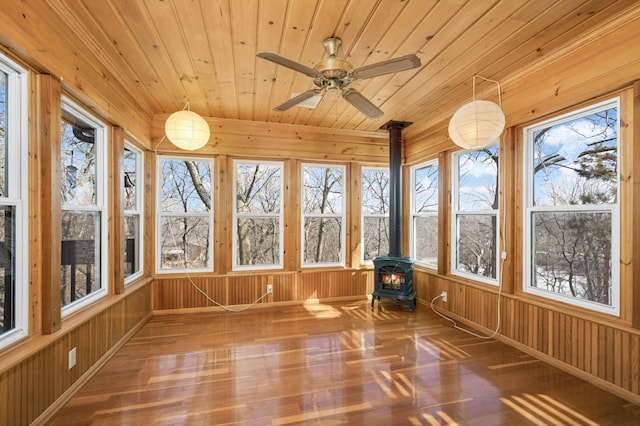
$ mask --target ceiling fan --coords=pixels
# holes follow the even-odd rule
[[[275,111],[284,111],[303,102],[312,97],[318,95],[324,91],[331,93],[341,92],[343,97],[357,109],[371,120],[383,116],[383,111],[376,106],[355,89],[347,88],[354,80],[361,80],[415,68],[421,65],[420,59],[414,53],[354,69],[352,65],[346,60],[338,57],[338,52],[342,44],[341,38],[329,37],[322,42],[329,56],[317,63],[313,69],[273,52],[258,52],[257,56],[311,77],[317,88],[307,91],[292,98],[288,101],[274,108]]]

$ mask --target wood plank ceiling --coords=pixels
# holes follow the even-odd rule
[[[376,130],[390,119],[417,122],[408,131],[415,134],[449,118],[458,107],[472,98],[471,81],[474,74],[501,81],[512,78],[556,50],[631,6],[633,1],[573,0],[238,0],[46,0],[49,6],[108,68],[133,99],[133,103],[150,116],[182,109],[189,100],[191,109],[205,116],[359,130]],[[310,67],[326,56],[322,41],[331,35],[343,39],[343,55],[355,68],[413,52],[421,59],[422,65],[416,69],[354,82],[352,85],[386,113],[377,120],[369,120],[338,95],[328,93],[315,109],[295,107],[281,113],[271,109],[287,100],[293,95],[314,88],[312,78],[256,57],[258,51],[272,51]],[[479,84],[478,91],[482,97],[496,98],[493,86]]]

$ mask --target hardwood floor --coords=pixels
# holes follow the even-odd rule
[[[237,313],[214,312],[155,316],[50,421],[50,425],[153,425],[212,424],[273,425],[298,424],[428,425],[445,424],[470,425],[637,425],[640,420],[640,408],[495,340],[482,340],[452,328],[450,324],[435,315],[428,306],[419,305],[413,313],[383,298],[382,308],[374,312],[367,301],[258,309]]]

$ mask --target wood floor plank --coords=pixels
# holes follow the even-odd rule
[[[640,419],[640,408],[495,340],[484,341],[457,330],[421,305],[411,314],[406,308],[384,301],[379,309],[372,310],[366,301],[334,303],[282,308],[261,308],[240,313],[206,312],[155,316],[50,420],[49,425],[191,424],[270,425],[305,424],[338,425],[349,424],[384,425],[391,424],[524,425],[539,424],[630,425]]]

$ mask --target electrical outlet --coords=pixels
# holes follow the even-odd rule
[[[69,370],[73,368],[76,364],[76,348],[74,347],[69,351],[68,362],[68,368]]]
[[[447,293],[446,291],[442,291],[441,296],[441,298],[443,302],[447,302]]]
[[[273,285],[271,284],[267,284],[267,293],[269,294],[273,293]]]

